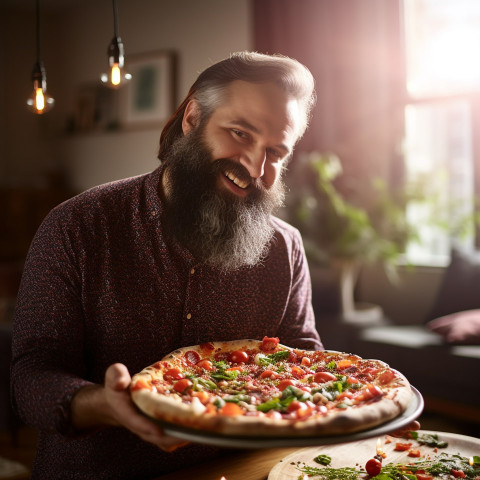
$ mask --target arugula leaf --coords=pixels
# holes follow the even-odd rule
[[[430,447],[445,448],[448,446],[448,443],[442,440],[440,440],[437,434],[420,434],[415,431],[411,431],[409,435],[419,443]]]
[[[316,463],[326,466],[330,464],[332,459],[327,455],[322,454],[317,456],[313,459]]]
[[[262,366],[266,366],[279,362],[288,358],[290,354],[291,353],[287,350],[283,350],[267,355],[264,357],[259,359],[259,361]]]

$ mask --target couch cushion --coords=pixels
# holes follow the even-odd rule
[[[453,344],[476,345],[480,345],[480,309],[473,309],[452,314],[437,318],[431,321],[426,324],[427,328],[433,332],[439,333],[449,343]]]
[[[446,270],[432,309],[426,319],[426,322],[441,317],[457,312],[474,309],[480,309],[480,252],[475,251],[469,252],[455,248],[451,251],[451,261]]]

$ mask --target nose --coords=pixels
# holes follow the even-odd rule
[[[264,175],[264,171],[266,159],[266,151],[263,149],[251,150],[253,151],[246,152],[242,155],[240,159],[240,163],[247,169],[251,177],[255,179],[260,178]]]

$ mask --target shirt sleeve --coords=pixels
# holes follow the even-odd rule
[[[279,336],[284,344],[300,348],[314,350],[323,350],[323,346],[316,328],[315,318],[312,303],[312,292],[310,275],[302,241],[298,231],[293,240],[293,245],[291,254],[292,276],[291,292],[284,318],[279,332]]]
[[[41,430],[70,434],[70,402],[78,389],[92,383],[84,380],[86,369],[83,357],[84,326],[81,302],[81,280],[74,253],[70,238],[65,229],[68,223],[57,208],[49,214],[39,229],[32,243],[26,261],[19,291],[14,319],[12,353],[12,398],[14,407],[24,422]]]

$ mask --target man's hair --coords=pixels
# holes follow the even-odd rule
[[[222,103],[225,97],[227,88],[233,81],[240,80],[255,83],[274,83],[298,101],[304,113],[303,122],[299,127],[298,139],[303,135],[309,123],[311,112],[316,100],[313,77],[309,70],[301,63],[291,58],[281,55],[269,55],[252,52],[238,52],[225,59],[210,66],[200,74],[184,100],[166,124],[161,134],[160,141],[159,158],[170,148],[175,139],[183,135],[182,126],[182,121],[186,107],[190,100],[195,99],[200,107],[202,121],[206,120]]]

